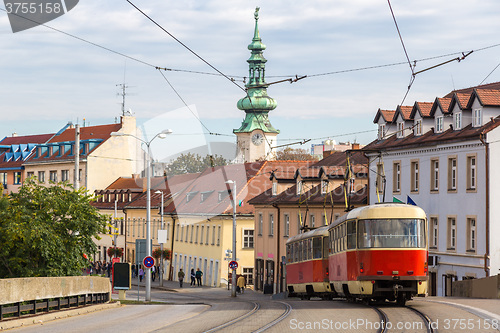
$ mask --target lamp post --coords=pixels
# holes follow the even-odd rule
[[[161,208],[160,212],[161,216],[161,230],[164,230],[164,216],[163,218],[164,210],[164,192],[159,190],[154,193],[159,194],[161,194]],[[161,252],[160,261],[160,286],[164,287],[163,286],[163,243],[160,243]]]
[[[232,257],[232,261],[236,261],[236,193],[236,182],[232,180],[229,180],[224,183],[229,184],[233,184],[232,196],[233,210],[233,232]],[[232,281],[231,297],[236,297],[236,269],[232,268]]]
[[[114,136],[130,136],[138,140],[143,143],[147,146],[148,159],[146,176],[147,178],[147,204],[146,211],[147,209],[146,226],[146,256],[151,256],[152,253],[151,248],[151,186],[151,153],[150,146],[154,139],[158,137],[163,140],[167,135],[172,133],[172,129],[166,129],[155,135],[150,141],[146,141],[138,137],[131,134],[120,132],[113,132],[109,135]],[[151,269],[146,267],[146,292],[145,301],[151,301]]]

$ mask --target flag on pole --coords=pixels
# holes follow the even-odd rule
[[[404,202],[393,196],[393,201],[391,202],[396,203],[404,203]]]
[[[417,206],[417,205],[408,195],[407,197],[407,204],[413,205]]]

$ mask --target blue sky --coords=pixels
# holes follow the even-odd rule
[[[309,77],[296,83],[283,83],[270,86],[267,93],[278,101],[278,107],[270,113],[271,124],[282,131],[278,137],[280,145],[300,139],[312,139],[307,146],[328,137],[340,141],[356,141],[366,145],[377,136],[373,119],[378,108],[395,109],[405,95],[411,74],[391,14],[387,1],[359,0],[341,1],[311,0],[306,2],[289,0],[261,1],[181,1],[137,0],[133,2],[171,33],[214,66],[243,85],[240,78],[247,75],[249,52],[247,48],[253,35],[255,6],[260,6],[260,33],[266,48],[268,82],[296,75]],[[237,101],[245,95],[241,90],[223,77],[182,72],[163,72],[166,77],[185,102],[193,108],[205,126],[199,124],[159,72],[152,67],[102,49],[42,26],[13,34],[5,11],[0,11],[0,107],[1,113],[0,138],[16,132],[20,135],[56,132],[69,121],[94,125],[112,123],[121,113],[118,83],[128,84],[126,103],[141,123],[150,124],[165,118],[165,126],[175,131],[171,137],[178,141],[193,141],[197,145],[204,127],[223,136],[208,136],[208,141],[235,141],[232,130],[239,127],[244,114],[236,108]],[[500,46],[486,48],[500,43],[499,2],[494,0],[461,0],[452,2],[437,0],[392,0],[391,4],[411,61],[444,56],[426,61],[417,61],[417,71],[456,57],[463,51],[477,50],[464,61],[451,63],[418,75],[404,103],[411,106],[415,101],[432,101],[452,90],[478,85],[500,63]],[[155,66],[214,73],[214,71],[157,27],[125,1],[82,0],[75,8],[47,25]],[[396,63],[404,64],[328,75],[315,75]],[[485,83],[500,81],[500,68],[487,77]],[[187,116],[193,126],[182,126]]]

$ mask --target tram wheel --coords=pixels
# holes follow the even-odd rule
[[[404,307],[406,302],[406,298],[404,293],[399,293],[397,297],[397,301],[396,299],[398,305]]]

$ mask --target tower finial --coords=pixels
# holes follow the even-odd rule
[[[256,7],[254,15],[256,22],[259,18],[259,13],[260,7]]]

